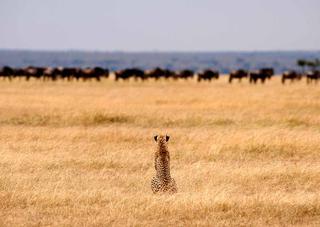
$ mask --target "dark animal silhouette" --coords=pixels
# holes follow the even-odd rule
[[[39,67],[29,66],[23,70],[24,73],[24,77],[25,75],[27,81],[29,81],[31,77],[32,78],[39,79],[43,76],[45,68],[43,67]]]
[[[256,84],[260,79],[261,83],[265,83],[266,79],[271,79],[271,78],[274,74],[274,70],[271,68],[263,68],[255,71],[251,71],[249,74],[249,82],[252,83]]]
[[[201,82],[202,80],[207,81],[205,80],[210,81],[213,79],[218,79],[219,77],[219,73],[218,71],[214,71],[209,69],[207,69],[202,72],[198,74],[198,82]]]
[[[77,79],[81,78],[84,82],[85,81],[93,79],[97,79],[95,80],[99,81],[104,77],[108,77],[109,75],[109,70],[106,70],[100,67],[96,67],[94,68],[88,68],[79,70],[79,71],[76,77]]]
[[[260,73],[265,74],[266,74],[268,79],[271,79],[274,75],[274,69],[272,68],[261,68],[260,71]]]
[[[145,74],[143,70],[136,68],[129,68],[131,69],[126,69],[116,72],[115,73],[115,80],[118,81],[119,79],[126,80],[130,79],[131,78],[135,78],[136,80],[140,78],[140,79],[145,80]]]
[[[159,80],[161,78],[165,78],[166,74],[166,70],[162,69],[158,67],[150,71],[146,72],[145,73],[145,78],[148,79],[146,78],[151,78],[157,80]]]
[[[255,71],[251,71],[249,74],[249,82],[252,83],[256,84],[258,81],[259,80],[262,82],[260,83],[264,83],[265,81],[268,77],[268,75],[264,73],[263,73],[259,70]]]
[[[186,80],[190,78],[193,78],[194,74],[194,72],[192,70],[186,69],[184,70],[183,70],[175,74],[174,77],[176,79],[184,79]]]
[[[164,76],[166,79],[172,78],[176,78],[177,77],[176,72],[168,69],[165,69],[164,72],[165,73]]]
[[[11,82],[13,75],[14,77],[15,72],[14,74],[14,69],[8,66],[4,66],[0,71],[0,77],[4,78],[2,79],[6,79],[6,78],[10,80]]]
[[[291,83],[297,80],[301,80],[302,77],[301,74],[300,74],[295,71],[291,70],[289,71],[285,71],[282,75],[281,80],[282,84],[285,84],[286,80],[290,80],[291,82]]]
[[[240,80],[238,81],[241,82],[242,78],[246,78],[248,77],[248,73],[247,71],[243,69],[238,69],[240,70],[233,71],[230,73],[229,78],[229,83],[232,83],[232,80],[236,79]]]
[[[307,83],[308,84],[312,83],[314,81],[316,83],[318,83],[318,80],[320,80],[320,71],[311,71],[306,73]]]

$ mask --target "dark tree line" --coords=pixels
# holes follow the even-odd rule
[[[302,72],[305,72],[305,68],[308,67],[313,71],[317,70],[320,66],[320,60],[317,58],[313,60],[299,59],[298,59],[296,63],[300,68],[301,66]]]

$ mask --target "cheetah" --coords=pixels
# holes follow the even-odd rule
[[[153,137],[155,138],[154,139],[157,144],[156,149],[154,163],[156,172],[156,176],[153,177],[151,181],[151,188],[153,192],[153,193],[164,192],[175,193],[177,192],[177,188],[175,180],[171,177],[170,172],[170,157],[167,145],[168,142],[170,137],[167,135],[157,135]]]

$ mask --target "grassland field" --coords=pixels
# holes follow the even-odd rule
[[[117,82],[110,80],[83,82],[4,81],[0,81],[0,226],[320,226],[320,85],[308,85],[303,81],[291,84],[282,85],[278,76],[265,84],[251,85],[247,82],[228,84],[227,77],[211,83],[198,83],[194,81],[179,81]],[[171,156],[171,173],[178,185],[178,193],[173,195],[153,195],[150,186],[150,181],[155,172],[153,161],[154,144],[153,134],[170,134],[169,148]]]

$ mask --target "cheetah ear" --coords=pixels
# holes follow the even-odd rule
[[[157,143],[158,135],[155,135],[154,138],[154,139]]]
[[[166,135],[166,142],[168,142],[170,138],[170,136]]]

